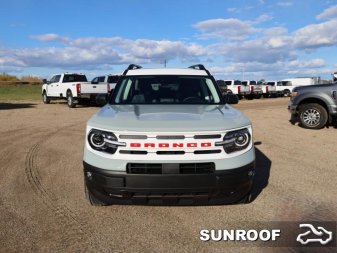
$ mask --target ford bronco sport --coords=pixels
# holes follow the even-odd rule
[[[229,105],[230,99],[222,96],[214,78],[203,65],[195,65],[185,69],[147,69],[132,64],[124,72],[118,81],[115,91],[108,99],[107,104],[90,119],[87,124],[83,160],[86,197],[92,205],[102,205],[123,203],[138,204],[200,204],[250,202],[255,165],[255,151],[253,141],[251,121],[238,110]]]

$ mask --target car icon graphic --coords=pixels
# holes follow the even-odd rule
[[[309,224],[300,224],[299,227],[302,228],[308,228],[309,230],[297,236],[296,241],[304,245],[308,244],[312,242],[318,242],[322,245],[325,245],[331,241],[332,241],[333,237],[333,233],[331,231],[327,231],[327,230],[320,226],[319,225],[316,229],[313,225]],[[313,238],[313,236],[307,236],[313,233],[314,234],[316,238]]]

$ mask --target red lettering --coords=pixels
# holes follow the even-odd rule
[[[159,143],[158,147],[159,145],[159,148],[168,148],[169,146],[169,144],[167,143]]]
[[[145,143],[144,145],[145,149],[147,147],[155,148],[155,143]]]
[[[183,148],[181,147],[184,147],[184,144],[182,143],[173,143],[172,146],[174,148],[179,147]]]
[[[187,147],[197,147],[197,143],[187,143]]]
[[[205,143],[201,143],[201,147],[211,147],[211,143],[209,142]]]
[[[141,145],[140,143],[130,143],[130,147],[138,148],[142,146]]]

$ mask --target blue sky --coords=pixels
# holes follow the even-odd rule
[[[102,74],[119,73],[130,63],[137,63],[147,67],[162,67],[166,58],[168,67],[184,67],[197,63],[203,63],[217,78],[234,79],[280,79],[299,76],[320,76],[326,79],[330,78],[330,73],[337,70],[337,0],[308,0],[304,1],[288,0],[273,1],[269,0],[232,1],[216,0],[173,0],[169,1],[137,0],[110,1],[106,0],[85,1],[0,0],[0,71],[20,76],[25,75],[35,75],[47,78],[54,73],[68,71],[86,73],[89,78]]]

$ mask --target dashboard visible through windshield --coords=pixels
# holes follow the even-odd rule
[[[117,104],[219,104],[221,100],[214,83],[211,78],[202,76],[126,76],[121,78],[111,99],[110,103]]]

